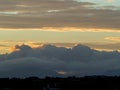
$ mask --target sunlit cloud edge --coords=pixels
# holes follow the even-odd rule
[[[40,28],[0,28],[0,30],[10,30],[14,31],[27,30],[36,30],[45,31],[49,31],[62,32],[69,32],[73,31],[78,32],[120,32],[120,30],[116,29],[112,29],[102,28],[87,28],[73,27],[44,27]]]

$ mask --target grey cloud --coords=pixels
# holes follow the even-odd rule
[[[90,48],[90,47],[82,45],[78,45],[74,46],[71,48],[57,47],[53,45],[44,45],[43,47],[33,48],[29,47],[31,46],[23,45],[20,46],[18,45],[15,46],[15,51],[9,54],[5,54],[0,56],[0,77],[21,77],[36,76],[40,77],[51,76],[69,76],[73,75],[77,76],[94,75],[111,75],[110,72],[111,71],[115,71],[120,70],[120,65],[119,67],[120,59],[119,61],[120,55],[120,53],[117,51],[105,52],[107,51],[98,51]],[[118,73],[119,72],[115,73],[118,74]]]
[[[6,0],[2,1],[2,0],[0,2],[0,12],[4,14],[0,14],[0,19],[1,19],[0,23],[0,27],[3,28],[33,28],[52,27],[69,27],[88,28],[93,28],[110,29],[114,29],[119,30],[120,26],[119,27],[120,20],[119,15],[120,17],[120,12],[118,9],[114,10],[111,8],[116,6],[105,6],[102,8],[94,8],[94,6],[98,6],[94,3],[86,2],[80,2],[69,0],[28,0]],[[7,14],[4,12],[8,12]],[[105,8],[106,7],[108,8]]]

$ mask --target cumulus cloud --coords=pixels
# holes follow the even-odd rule
[[[119,15],[120,17],[120,11],[116,8],[115,10],[115,6],[105,8],[105,6],[103,7],[98,8],[97,5],[97,4],[89,2],[79,2],[75,0],[34,0],[4,0],[0,0],[0,19],[1,17],[0,26],[1,30],[6,29],[19,29],[17,30],[26,29],[31,29],[36,30],[34,29],[40,30],[44,28],[44,27],[53,28],[59,28],[56,30],[61,31],[61,28],[69,27],[67,30],[68,32],[70,27],[72,27],[74,32],[74,28],[77,28],[77,30],[81,31],[81,29],[78,29],[80,28],[85,29],[83,28],[90,29],[100,29],[101,32],[103,30],[110,31],[113,29],[115,31],[119,31],[120,27],[119,25],[120,21]]]
[[[23,45],[16,45],[13,52],[9,54],[0,55],[0,77],[21,77],[36,76],[40,77],[51,76],[69,76],[73,75],[77,76],[94,75],[112,75],[118,75],[119,71],[120,73],[120,68],[119,64],[120,62],[119,57],[120,59],[120,53],[117,51],[105,52],[107,51],[98,51],[91,48],[87,46],[81,45],[76,45],[71,48],[57,47],[53,45],[44,45],[37,48],[33,48],[27,45]]]

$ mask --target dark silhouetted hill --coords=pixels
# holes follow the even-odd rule
[[[50,77],[42,78],[34,77],[30,77],[22,79],[18,78],[0,78],[0,90],[89,90],[87,89],[92,90],[120,90],[120,76],[93,76],[77,77],[73,77],[75,76],[71,77],[64,78],[58,77]],[[52,89],[49,89],[50,88]]]

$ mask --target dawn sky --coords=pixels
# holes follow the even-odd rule
[[[18,44],[22,44],[24,43],[33,47],[38,46],[42,43],[62,43],[66,45],[65,43],[79,43],[87,45],[93,48],[101,50],[101,49],[108,50],[119,50],[120,38],[120,0],[0,0],[0,53],[3,53],[10,52],[10,47],[11,47]]]

